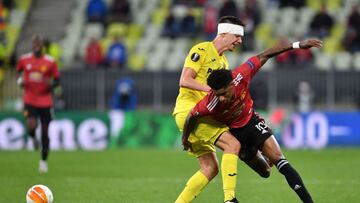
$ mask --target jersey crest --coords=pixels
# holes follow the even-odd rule
[[[48,67],[44,65],[40,67],[40,71],[44,73],[45,72],[46,72],[48,68],[46,68]]]
[[[244,91],[241,93],[240,100],[244,100],[244,99],[246,95],[246,91]]]

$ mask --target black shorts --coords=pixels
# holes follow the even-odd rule
[[[239,141],[241,145],[240,156],[241,160],[247,161],[251,160],[256,154],[259,148],[261,148],[264,141],[272,135],[273,135],[271,128],[266,124],[264,119],[260,117],[260,115],[256,113],[253,113],[252,117],[246,125],[240,128],[230,128],[230,133],[232,133]]]
[[[25,104],[24,110],[23,112],[25,117],[27,118],[31,118],[40,119],[41,123],[50,123],[50,122],[53,118],[53,109],[50,107],[44,107],[46,108],[38,107],[33,107],[35,106]]]

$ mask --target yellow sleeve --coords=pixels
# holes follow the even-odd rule
[[[201,67],[202,67],[206,56],[206,52],[204,47],[202,47],[202,44],[198,44],[194,46],[193,46],[187,56],[185,60],[184,67],[190,68],[194,69],[195,72],[198,72]]]

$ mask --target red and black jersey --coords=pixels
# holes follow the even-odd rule
[[[231,102],[225,103],[221,103],[216,95],[212,91],[201,100],[197,104],[191,111],[192,115],[198,114],[202,116],[210,115],[215,119],[227,125],[232,128],[237,128],[242,127],[247,124],[251,117],[253,113],[253,101],[249,92],[249,88],[250,82],[253,77],[259,69],[261,67],[261,63],[258,57],[253,56],[244,63],[232,71],[233,80],[231,84],[234,88],[234,98]]]
[[[53,104],[51,90],[51,83],[52,79],[59,79],[60,75],[55,61],[53,58],[47,55],[44,55],[38,58],[31,53],[22,56],[18,62],[17,67],[17,72],[23,72],[24,90],[24,103],[30,105],[37,107],[51,107]]]

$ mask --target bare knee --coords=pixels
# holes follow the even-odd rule
[[[241,147],[240,143],[233,135],[228,132],[224,132],[219,138],[217,142],[216,141],[216,146],[222,149],[223,149],[224,153],[233,154],[238,155]]]
[[[202,165],[201,170],[208,179],[211,180],[219,173],[219,168],[217,164],[209,164],[204,166],[203,167]]]
[[[237,141],[232,143],[232,147],[231,148],[234,154],[238,155],[240,152],[241,146],[240,142],[236,140]]]
[[[270,163],[270,165],[272,164],[276,164],[280,159],[284,159],[285,158],[283,154],[279,145],[273,135],[270,137],[264,142],[261,152],[262,151],[265,156],[269,159]]]
[[[239,141],[238,140],[234,140],[234,141],[228,143],[227,147],[228,148],[224,149],[224,153],[226,153],[238,155],[240,151],[241,147],[241,145]]]
[[[275,165],[282,159],[285,159],[284,155],[280,152],[276,152],[278,153],[274,153],[271,157],[269,157],[270,162]]]

